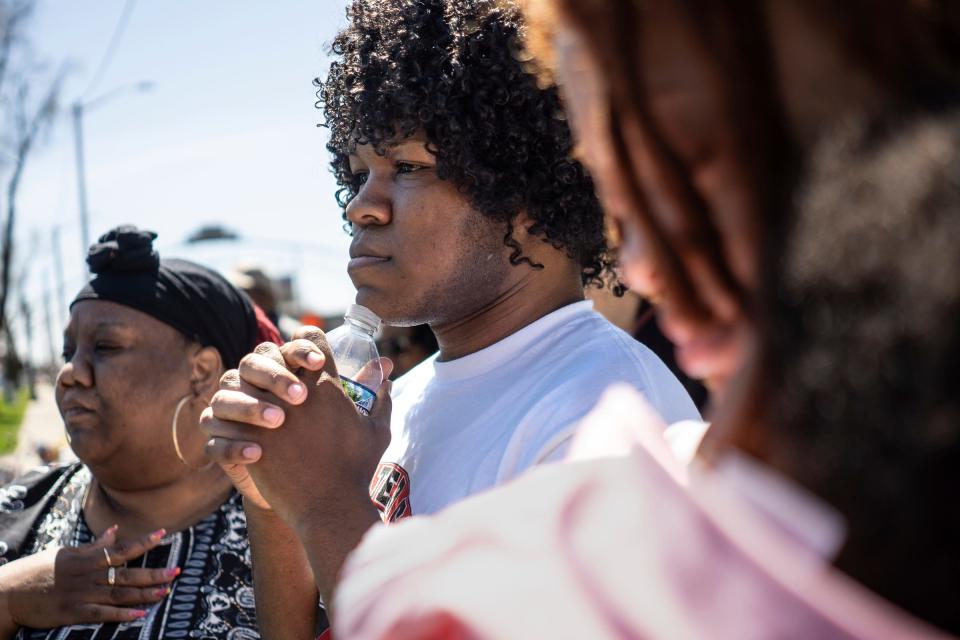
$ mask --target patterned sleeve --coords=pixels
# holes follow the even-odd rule
[[[0,565],[18,559],[25,551],[35,532],[36,523],[58,496],[64,482],[78,464],[55,467],[40,467],[20,478],[0,488]]]

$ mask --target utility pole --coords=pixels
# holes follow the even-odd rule
[[[83,105],[80,101],[73,103],[72,110],[74,128],[75,150],[78,187],[78,194],[81,238],[82,242],[81,256],[86,256],[87,250],[90,245],[89,240],[89,226],[87,202],[82,123],[83,113]],[[87,269],[85,261],[81,272],[85,273]]]
[[[120,95],[131,91],[144,92],[151,90],[153,86],[151,82],[140,82],[121,86],[86,102],[76,101],[72,106],[77,176],[81,239],[82,243],[81,254],[84,259],[82,273],[87,274],[87,266],[85,260],[90,243],[89,226],[89,217],[86,186],[84,144],[83,139],[83,113],[88,112]]]
[[[55,268],[54,272],[56,288],[56,307],[58,315],[58,323],[66,322],[67,314],[65,303],[64,280],[62,253],[62,249],[60,241],[60,229],[58,225],[53,230],[51,238],[53,259]],[[86,247],[83,254],[86,255]]]

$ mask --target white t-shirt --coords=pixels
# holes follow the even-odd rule
[[[592,302],[581,301],[556,310],[493,345],[454,361],[438,362],[435,354],[399,379],[393,388],[392,441],[371,484],[371,494],[389,521],[410,515],[433,513],[465,497],[507,481],[533,465],[562,458],[573,435],[576,423],[592,409],[608,386],[624,381],[642,393],[667,424],[701,417],[679,381],[653,352],[592,310]]]

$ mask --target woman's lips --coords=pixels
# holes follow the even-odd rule
[[[358,256],[350,260],[348,264],[348,271],[351,271],[388,262],[390,258],[375,256]]]
[[[689,376],[696,379],[707,380],[718,377],[727,377],[736,366],[735,359],[730,352],[730,344],[724,341],[710,340],[708,341],[695,341],[675,347],[675,355],[678,365]]]
[[[72,408],[65,409],[62,414],[65,424],[69,427],[88,420],[96,416],[96,412],[90,409],[82,407],[70,407]]]
[[[736,329],[729,326],[698,327],[681,322],[674,321],[669,318],[660,317],[658,320],[663,333],[673,342],[677,363],[688,376],[696,379],[727,378],[739,365],[739,348]]]

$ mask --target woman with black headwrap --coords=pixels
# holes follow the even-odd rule
[[[119,226],[91,247],[87,261],[96,277],[75,297],[64,338],[64,365],[57,379],[56,396],[70,443],[81,462],[57,468],[43,468],[0,490],[0,638],[229,638],[239,640],[260,637],[256,624],[246,523],[240,499],[220,469],[204,460],[204,439],[196,424],[225,371],[262,340],[279,339],[274,328],[246,297],[215,272],[183,260],[161,260],[152,246],[155,233]]]

